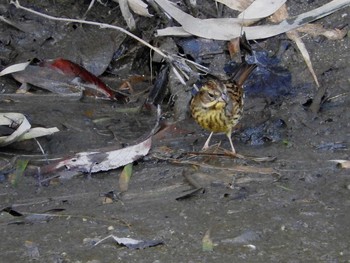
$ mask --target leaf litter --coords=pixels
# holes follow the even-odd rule
[[[84,152],[80,152],[76,154],[72,157],[61,160],[55,163],[44,166],[40,169],[43,174],[50,173],[57,173],[57,177],[61,172],[61,176],[65,177],[66,174],[70,174],[89,173],[87,174],[95,173],[103,171],[107,171],[121,167],[139,159],[148,154],[151,147],[152,137],[150,137],[140,143],[120,149],[112,150],[110,148],[104,149],[99,149],[98,151]]]
[[[152,247],[164,244],[164,242],[160,240],[141,240],[130,238],[124,237],[122,238],[114,235],[110,235],[104,238],[103,238],[94,244],[94,246],[96,246],[109,239],[111,239],[117,244],[121,246],[125,246],[130,249],[144,249],[150,247]]]
[[[245,20],[244,13],[238,18],[201,19],[195,18],[176,7],[170,2],[166,0],[155,0],[162,8],[168,14],[181,24],[182,28],[177,28],[178,33],[183,32],[187,35],[190,34],[206,38],[220,40],[229,40],[238,37],[242,34],[242,30],[246,33],[248,40],[257,39],[263,39],[281,34],[297,28],[303,25],[314,21],[343,8],[350,4],[349,0],[335,0],[323,6],[295,17],[288,18],[275,25],[250,26],[248,27],[244,26],[242,29],[242,24]],[[271,1],[271,3],[274,8],[270,10],[277,11],[284,1]],[[171,35],[166,30],[162,29],[157,31],[158,36],[167,36]],[[260,5],[256,5],[252,13],[255,14],[261,11]],[[272,11],[269,15],[273,15]]]
[[[74,157],[60,162],[54,166],[45,167],[44,171],[47,170],[58,170],[63,167],[76,172],[85,172],[89,173],[103,171],[116,168],[124,165],[131,161],[135,161],[135,157],[127,158],[127,160],[120,163],[117,160],[116,165],[110,165],[111,160],[107,161],[109,157],[113,155],[114,151],[109,152],[85,152],[79,153]],[[240,28],[240,35],[242,31],[241,23],[245,21],[248,22],[252,20],[260,19],[272,15],[278,10],[285,10],[286,6],[284,1],[266,2],[268,8],[265,8],[266,14],[257,13],[261,6],[261,1],[255,1],[237,17],[240,19],[215,19],[203,20],[206,24],[206,21],[215,28],[221,27],[223,23],[232,23],[237,25],[237,29]],[[296,17],[291,28],[287,27],[276,35],[301,26],[300,22],[302,17],[307,19],[303,20],[303,23],[309,22],[335,11],[348,5],[348,1],[333,1],[329,4],[321,7],[311,12],[306,13]],[[195,25],[202,22],[194,18],[180,10],[170,5],[169,1],[163,0],[155,0],[166,12],[172,16],[182,24],[184,28],[191,28],[190,24]],[[41,14],[25,8],[20,5],[18,1],[14,2],[15,6],[48,18],[64,21],[71,21],[99,25],[105,27],[107,26],[92,22],[71,19],[55,18],[50,16]],[[180,63],[179,68],[183,68],[187,61],[184,63],[174,56],[164,54],[162,51],[146,43],[146,45],[166,58],[173,62]],[[285,11],[282,15],[274,19],[282,25],[285,20],[293,21],[293,19],[289,18]],[[244,31],[248,35],[248,39],[258,39],[260,36],[250,35],[249,31],[250,27],[244,27]],[[145,156],[151,148],[147,146],[143,152],[142,150],[140,156]],[[19,71],[18,67],[14,69],[10,68],[3,72],[7,75],[9,70]],[[270,36],[268,32],[262,30],[265,37]],[[209,27],[205,27],[209,34],[213,33]],[[239,168],[242,171],[252,172],[252,170]],[[207,38],[216,38],[215,35],[211,35]],[[293,37],[294,42],[301,39]],[[121,30],[118,28],[107,25],[109,27]],[[191,29],[187,32],[190,32],[198,29]],[[132,35],[124,30],[120,31]],[[126,149],[138,151],[133,148]],[[310,70],[312,70],[312,66],[309,64]],[[315,81],[318,82],[314,73]],[[112,156],[113,163],[116,161]],[[146,141],[143,143],[147,144],[150,142]],[[232,39],[231,35],[227,40]],[[147,4],[142,6],[146,8]],[[201,37],[207,37],[205,34]],[[323,30],[322,33],[327,35]],[[343,37],[342,33],[339,37]],[[144,45],[144,41],[140,40]],[[291,36],[291,33],[286,33]],[[216,39],[221,39],[221,36]],[[139,40],[137,37],[133,36],[134,37]]]
[[[103,166],[99,166],[100,161],[101,162],[105,162],[106,158],[105,152],[96,152],[90,151],[92,152],[82,152],[81,156],[80,153],[69,159],[65,159],[66,162],[67,160],[68,166],[62,165],[60,168],[64,168],[71,167],[72,169],[73,170],[86,172],[90,173],[94,171],[94,172],[99,170],[98,169],[102,169]],[[128,240],[121,239],[117,237],[112,235],[112,238],[118,243],[119,240],[122,245],[125,240],[128,245]],[[249,172],[258,172],[263,170],[261,170],[255,169],[257,170],[251,170],[247,169],[249,174]],[[190,164],[201,166],[202,162],[194,163],[196,162]],[[81,161],[83,162],[79,163],[81,160],[85,158],[85,157],[89,160],[87,162]],[[236,170],[232,168],[232,171],[244,172],[243,168],[240,170]],[[147,155],[149,151],[149,149],[145,151],[145,155]],[[79,164],[75,165],[74,164],[77,159]],[[141,241],[139,240],[130,240],[133,241],[129,243],[132,243],[136,241]],[[97,169],[98,170],[93,170],[94,165],[95,167],[96,165]],[[214,164],[215,169],[222,169],[219,167],[215,167],[215,165]],[[348,0],[342,3],[348,4]],[[268,170],[272,173],[274,173],[274,171],[272,170]],[[110,239],[110,236],[106,237]],[[147,142],[145,141],[140,144]],[[144,148],[147,149],[148,146]],[[86,153],[84,157],[83,155]],[[69,166],[70,164],[73,166]],[[143,156],[142,153],[141,156]],[[332,1],[335,2],[337,1]],[[244,15],[243,18],[244,20]],[[209,231],[208,234],[209,236]]]
[[[31,125],[27,119],[23,114],[19,113],[0,113],[0,125],[9,126],[13,131],[8,135],[0,137],[0,147],[3,147],[18,141],[21,141],[35,138],[44,136],[51,135],[59,131],[57,127],[49,128],[43,128],[39,127],[31,128]]]

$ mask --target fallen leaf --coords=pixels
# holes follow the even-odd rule
[[[10,74],[21,71],[25,70],[25,68],[31,63],[30,61],[28,62],[20,63],[9,66],[4,69],[0,72],[0,77],[5,75]]]
[[[125,166],[124,167],[122,172],[119,178],[119,189],[122,193],[127,191],[128,190],[128,186],[132,173],[133,164],[131,163],[130,163]]]
[[[244,11],[254,0],[216,0],[216,2],[219,2],[234,10],[240,11]]]
[[[319,24],[307,24],[297,29],[298,33],[299,32],[305,33],[314,37],[322,35],[331,40],[339,40],[344,38],[347,34],[348,33],[347,28],[340,29],[334,28],[336,29],[325,29],[323,25]]]
[[[69,60],[61,58],[56,59],[43,61],[39,66],[52,68],[58,70],[66,76],[70,76],[74,78],[72,81],[75,84],[81,85],[84,89],[84,93],[90,96],[105,97],[113,100],[119,97],[119,99],[124,99],[124,96],[112,90],[103,82],[97,77],[79,65]],[[84,82],[82,84],[80,81],[74,82],[78,78]]]
[[[85,96],[90,96],[114,100],[118,99],[124,101],[126,100],[126,96],[109,88],[104,82],[84,68],[77,64],[69,60],[61,58],[58,58],[53,60],[45,60],[37,64],[27,65],[25,69],[21,71],[13,72],[12,75],[16,80],[22,83],[28,83],[54,93],[62,95],[76,95],[80,97],[83,92]]]
[[[63,160],[55,164],[45,166],[41,168],[43,173],[48,172],[54,172],[59,170],[63,168],[67,169],[71,172],[78,172],[93,173],[115,169],[133,162],[134,161],[139,159],[148,154],[151,147],[152,141],[152,137],[150,137],[141,143],[120,149],[115,150],[111,150],[108,147],[108,150],[100,149],[99,151],[89,152],[81,152],[77,153],[74,157]]]
[[[294,41],[303,57],[306,64],[318,88],[320,86],[316,75],[313,68],[309,53],[308,52],[304,43],[296,30],[293,30],[286,33],[287,37],[293,41]],[[280,22],[286,19],[289,17],[286,4],[284,4],[276,13],[271,16],[270,20],[276,22]]]
[[[314,70],[312,64],[309,53],[308,52],[305,45],[300,36],[299,36],[297,31],[292,31],[286,33],[288,37],[289,38],[295,42],[309,70],[318,88],[320,85],[318,79]]]
[[[22,135],[28,131],[31,127],[30,123],[24,115],[20,113],[1,113],[0,116],[0,125],[5,125],[15,129],[13,133],[11,135],[5,136],[0,137],[0,146],[5,146],[10,144],[18,140]]]
[[[219,40],[229,40],[240,36],[242,31],[242,18],[228,18],[206,19],[198,19],[184,12],[167,0],[155,0],[156,3],[180,24],[181,24],[182,28],[170,29],[169,28],[157,30],[157,36],[167,36],[170,30],[180,36],[182,31],[186,35],[191,34],[200,37]],[[349,5],[350,4],[350,0],[334,0],[318,8],[290,18],[286,19],[275,25],[268,25],[243,27],[243,31],[245,32],[248,40],[257,39],[263,39],[284,33],[297,28],[303,25],[314,21],[328,15]],[[247,18],[243,20],[246,22]]]
[[[51,135],[59,131],[58,128],[54,127],[55,128],[49,128],[35,127],[37,128],[32,128],[27,132],[20,137],[18,141],[26,140],[35,138],[44,136]]]
[[[265,18],[275,13],[286,1],[287,0],[254,0],[251,5],[244,10],[238,17],[244,20],[259,20],[263,18]]]
[[[27,119],[23,114],[19,113],[0,113],[0,125],[8,126],[14,130],[12,134],[5,136],[0,136],[0,147],[8,145],[14,142],[19,141],[50,135],[54,133],[60,131],[56,127],[52,128],[31,128],[31,125]]]
[[[28,164],[29,160],[24,160],[19,159],[16,163],[16,169],[13,174],[10,174],[9,177],[10,182],[12,186],[17,186],[20,179],[23,175],[26,168]]]
[[[228,49],[230,56],[231,60],[238,54],[240,54],[240,38],[233,38],[235,39],[231,39],[228,43]]]
[[[113,0],[118,3],[119,3],[119,7],[123,17],[129,29],[132,31],[136,29],[136,23],[134,18],[129,8],[128,1],[126,0]]]
[[[147,8],[148,6],[147,4],[140,0],[128,0],[129,7],[137,14],[143,16],[147,17],[151,17],[153,16],[149,13]]]
[[[207,230],[202,240],[202,250],[205,251],[213,251],[213,246],[214,246],[210,236],[210,230]]]
[[[116,236],[112,235],[110,235],[106,237],[97,242],[94,246],[96,246],[106,240],[111,238],[119,245],[125,246],[132,249],[144,249],[150,247],[157,246],[163,244],[163,241],[159,240],[140,240],[129,238],[120,238]]]

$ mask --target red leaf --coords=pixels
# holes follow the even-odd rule
[[[84,85],[85,89],[84,94],[88,96],[106,97],[113,100],[118,99],[125,100],[126,96],[112,90],[103,82],[97,77],[79,65],[69,60],[60,58],[53,60],[47,60],[40,63],[40,67],[47,67],[55,69],[61,71],[64,75],[74,77],[80,78],[85,84],[88,84],[88,86]]]

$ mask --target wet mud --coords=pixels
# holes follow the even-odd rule
[[[166,128],[154,138],[150,153],[134,163],[132,175],[126,192],[120,193],[119,177],[122,169],[88,175],[83,173],[68,180],[52,179],[49,183],[41,184],[37,175],[21,177],[13,186],[6,175],[12,172],[2,168],[0,188],[0,209],[11,208],[22,216],[4,209],[0,215],[0,262],[294,262],[350,262],[349,244],[350,240],[350,170],[338,167],[332,160],[349,160],[350,134],[350,51],[350,37],[334,41],[321,37],[303,36],[321,86],[327,88],[317,113],[309,108],[319,92],[300,54],[292,42],[278,56],[280,71],[272,71],[283,80],[273,92],[259,92],[259,85],[253,85],[259,73],[249,80],[243,119],[232,136],[236,151],[247,158],[198,154],[208,135],[189,117],[177,122],[173,118],[172,103],[164,103],[162,123]],[[38,139],[49,160],[78,152],[112,146],[124,147],[135,143],[152,129],[155,123],[155,112],[139,108],[146,96],[135,97],[129,104],[90,98],[64,98],[37,89],[32,95],[1,97],[1,112],[20,112],[26,115],[34,126],[59,127],[60,133]],[[99,39],[99,29],[70,24],[55,24],[0,3],[2,14],[16,14],[15,21],[32,21],[24,25],[37,27],[46,22],[55,35],[42,30],[40,34],[30,34],[27,29],[16,29],[4,23],[0,23],[3,32],[0,50],[1,67],[35,56],[39,59],[61,57],[60,52],[53,50],[52,41],[64,41],[57,32],[78,30],[80,34],[96,30]],[[132,54],[128,53],[123,58],[125,63],[113,59],[114,66],[119,65],[120,69],[104,67],[105,62],[96,62],[96,72],[108,72],[101,78],[110,84],[120,84],[132,74],[150,74],[148,66],[139,67]],[[36,142],[31,140],[0,149],[2,167],[19,157],[39,166],[47,162]],[[40,9],[58,16],[83,16],[89,3],[64,1],[61,6],[41,4]],[[94,242],[109,235],[144,240],[161,240],[163,244],[142,249],[131,249],[109,240],[93,247]],[[85,45],[79,56],[82,65],[91,58],[110,59],[125,37],[114,32],[105,37],[117,39],[103,56],[97,49]],[[96,3],[88,18],[97,21],[108,14],[106,21],[112,23],[120,13],[118,7],[110,3],[105,7]],[[330,29],[349,23],[349,7],[317,21]],[[298,14],[327,2],[313,1],[309,4],[299,1],[288,1],[290,13]],[[282,35],[258,44],[268,52],[275,54],[288,39]],[[0,78],[1,93],[13,93],[21,85],[9,76]],[[212,142],[225,149],[231,148],[225,134],[213,135]],[[151,85],[148,80],[132,85],[141,94],[147,94]],[[143,53],[143,47],[131,50],[136,57]],[[21,1],[23,5],[34,7],[33,3]],[[61,44],[62,52],[71,49]],[[107,13],[113,5],[115,13]],[[19,45],[8,44],[15,39]],[[204,249],[205,242],[209,243],[209,249]],[[38,52],[38,46],[42,46],[43,53]],[[259,157],[269,157],[262,162]]]

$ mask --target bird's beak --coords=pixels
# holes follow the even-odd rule
[[[227,103],[229,99],[228,98],[227,94],[223,93],[221,96],[222,101],[226,102]]]

